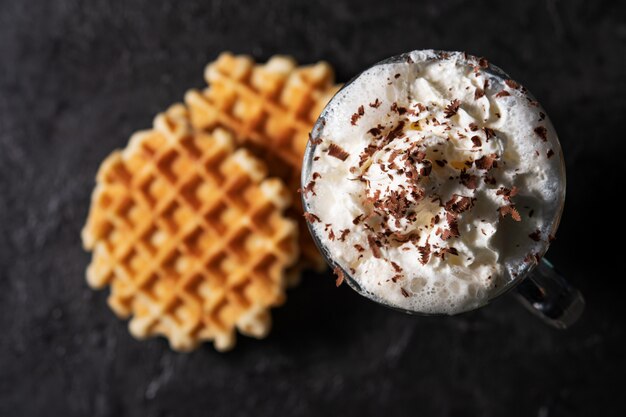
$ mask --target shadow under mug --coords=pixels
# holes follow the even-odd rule
[[[525,307],[548,324],[556,328],[564,329],[570,326],[578,320],[585,308],[585,302],[581,293],[557,273],[553,265],[542,256],[547,250],[550,243],[546,243],[539,263],[530,263],[518,275],[492,294],[485,304],[477,307],[483,307],[495,299],[509,292],[513,292]],[[311,180],[314,153],[317,146],[316,141],[320,136],[324,127],[327,114],[342,90],[346,88],[362,74],[358,74],[344,86],[326,106],[315,124],[305,150],[301,181],[303,190]],[[425,315],[437,315],[402,309],[386,303],[382,300],[373,298],[371,294],[365,292],[351,274],[339,265],[310,224],[307,225],[315,243],[329,265],[333,268],[339,268],[343,271],[346,282],[356,291],[363,296],[384,306],[410,314]],[[559,156],[563,174],[560,206],[553,219],[551,230],[553,235],[558,227],[563,207],[565,188],[565,172],[563,156],[557,138],[553,145],[559,148]],[[371,68],[381,65],[411,62],[408,53],[395,56],[374,64]],[[512,79],[504,71],[491,63],[483,70],[493,77],[498,77],[503,80]],[[303,192],[302,203],[305,211],[310,211],[307,199]],[[450,53],[443,51],[434,51],[436,57],[444,56]],[[530,98],[534,99],[531,94],[527,93]],[[549,122],[547,115],[545,120]]]

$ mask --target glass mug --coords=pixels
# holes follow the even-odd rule
[[[494,299],[512,291],[522,303],[529,310],[548,324],[554,327],[564,329],[575,323],[584,310],[585,304],[584,299],[579,291],[573,287],[561,276],[556,272],[552,264],[542,257],[540,263],[528,263],[517,276],[511,279],[491,295],[485,304],[475,307],[480,308],[485,306]],[[333,268],[340,268],[348,285],[361,295],[387,307],[410,314],[429,315],[436,315],[399,308],[386,303],[381,299],[373,297],[362,289],[358,282],[344,269],[336,262],[331,252],[324,244],[313,228],[308,224],[309,230],[315,243],[329,265]],[[322,112],[312,130],[310,139],[306,147],[301,178],[301,185],[303,190],[311,179],[313,160],[317,141],[324,127],[327,114],[339,95],[335,95]],[[565,172],[562,152],[558,152],[563,174],[561,180],[560,199],[561,203],[552,221],[550,234],[554,235],[559,225],[565,194]],[[490,64],[483,70],[490,75],[505,80],[512,78],[496,66]],[[408,62],[408,54],[402,54],[387,59],[375,64],[372,68],[380,65],[402,63]],[[303,207],[306,212],[310,211],[306,195],[302,192],[302,199]],[[342,89],[348,86],[362,74],[358,74],[350,81],[344,85]],[[548,248],[550,243],[546,242],[542,250],[541,256]],[[556,138],[554,145],[560,149],[560,144]],[[443,51],[435,51],[436,55],[447,54]]]

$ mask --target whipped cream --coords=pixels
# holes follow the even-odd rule
[[[325,109],[313,132],[306,166],[303,172],[303,196],[311,229],[330,259],[350,277],[349,283],[367,296],[385,304],[415,312],[455,314],[481,306],[513,280],[534,266],[545,251],[556,229],[564,196],[564,171],[559,143],[553,127],[540,106],[524,88],[484,60],[458,53],[416,51],[405,55],[400,60],[383,62],[365,71],[340,91]]]

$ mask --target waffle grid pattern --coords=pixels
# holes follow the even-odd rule
[[[174,349],[186,351],[195,348],[202,340],[213,340],[218,351],[234,347],[236,330],[255,337],[265,337],[271,324],[268,308],[282,304],[285,298],[285,272],[297,259],[297,229],[293,221],[281,215],[290,202],[290,195],[279,179],[265,179],[265,166],[245,150],[234,151],[233,141],[229,134],[218,129],[211,134],[189,134],[186,111],[181,105],[155,118],[155,129],[135,134],[124,151],[113,153],[103,164],[99,171],[90,214],[83,235],[84,246],[94,252],[87,274],[89,284],[96,288],[111,285],[109,304],[119,317],[132,317],[129,326],[131,333],[138,338],[159,335],[166,336]]]
[[[185,100],[190,112],[191,124],[198,130],[212,129],[217,126],[222,126],[234,132],[236,140],[250,148],[267,162],[272,174],[281,177],[293,193],[299,188],[302,161],[309,133],[323,108],[338,88],[334,83],[334,76],[331,66],[322,62],[310,66],[298,67],[293,59],[280,56],[273,57],[265,64],[257,64],[249,57],[222,53],[215,62],[207,66],[204,76],[210,87],[202,92],[191,90],[186,95]],[[294,203],[291,215],[299,220],[300,230],[300,244],[305,265],[321,269],[326,265],[310,237],[304,221],[299,196],[294,195]]]

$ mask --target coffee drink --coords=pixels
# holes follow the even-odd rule
[[[542,108],[522,86],[485,60],[459,53],[429,51],[412,52],[374,66],[360,74],[337,94],[325,109],[313,132],[303,175],[303,197],[311,230],[322,248],[335,265],[338,276],[348,275],[351,284],[368,296],[387,305],[414,312],[454,314],[479,307],[539,261],[555,232],[564,196],[564,171],[559,144],[553,127]]]

